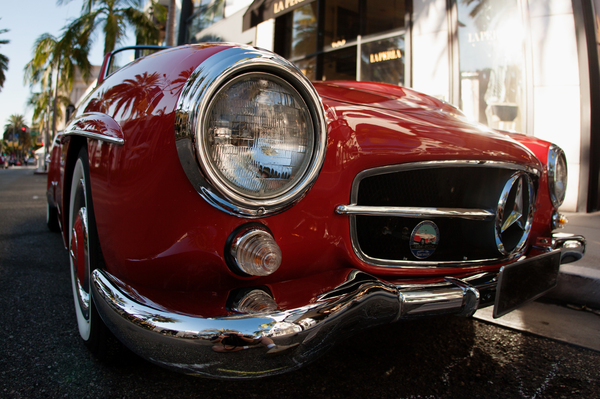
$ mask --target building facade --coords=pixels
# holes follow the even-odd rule
[[[470,118],[491,127],[535,136],[555,143],[563,148],[569,161],[569,189],[562,210],[588,212],[600,210],[600,116],[592,111],[600,106],[599,31],[597,13],[600,8],[600,0],[261,0],[177,0],[178,44],[208,41],[240,42],[271,50],[291,60],[312,80],[368,80],[407,86],[444,100],[460,108]]]

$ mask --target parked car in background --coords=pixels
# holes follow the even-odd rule
[[[459,110],[443,102],[407,88],[368,82],[309,82],[295,66],[275,54],[252,47],[230,44],[194,44],[158,51],[117,68],[114,54],[106,57],[96,88],[81,104],[63,133],[54,140],[48,178],[48,224],[61,232],[70,257],[73,296],[80,336],[93,353],[103,354],[109,331],[132,350],[155,364],[186,373],[222,378],[255,378],[294,370],[318,357],[338,339],[373,326],[416,318],[452,314],[469,317],[480,307],[493,306],[498,317],[554,287],[560,264],[580,259],[585,249],[584,237],[553,233],[566,221],[558,210],[565,197],[567,178],[565,155],[556,145],[528,136],[493,130],[468,121]]]

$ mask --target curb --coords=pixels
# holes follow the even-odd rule
[[[600,309],[600,276],[596,276],[595,270],[590,269],[583,267],[578,267],[567,265],[562,265],[559,273],[557,286],[546,294],[545,297],[556,300],[566,304],[575,305],[592,309]]]
[[[544,297],[556,300],[568,305],[575,305],[600,311],[600,212],[590,213],[566,213],[569,222],[561,232],[583,235],[587,240],[586,250],[583,258],[576,262],[561,265],[558,280],[557,287],[547,293]]]

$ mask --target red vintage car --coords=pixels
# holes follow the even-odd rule
[[[111,333],[136,353],[154,363],[181,372],[223,378],[252,378],[287,372],[312,361],[338,339],[372,326],[413,318],[451,314],[470,316],[479,308],[493,305],[495,316],[501,316],[555,286],[560,264],[580,259],[585,249],[584,237],[553,234],[565,220],[557,210],[566,197],[566,159],[559,147],[532,137],[496,131],[470,122],[451,105],[406,88],[369,82],[309,82],[295,66],[275,54],[247,46],[220,43],[190,45],[161,50],[116,69],[114,54],[106,57],[96,89],[83,101],[63,133],[55,139],[48,177],[48,225],[61,231],[70,256],[73,294],[80,335],[91,351],[101,355]],[[425,250],[411,247],[419,233],[433,234]]]

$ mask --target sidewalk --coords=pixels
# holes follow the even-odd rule
[[[576,262],[561,265],[558,283],[557,287],[548,293],[545,297],[558,300],[566,304],[582,306],[593,309],[600,310],[600,212],[587,214],[583,213],[565,213],[569,222],[561,232],[583,235],[587,240],[586,252],[583,258]]]
[[[560,232],[583,235],[587,242],[585,255],[582,259],[576,262],[561,265],[557,287],[548,293],[540,300],[529,303],[514,311],[497,319],[493,318],[493,307],[477,310],[474,318],[520,331],[524,331],[544,337],[597,351],[600,351],[600,275],[600,212],[588,214],[580,213],[565,213],[570,222]]]

